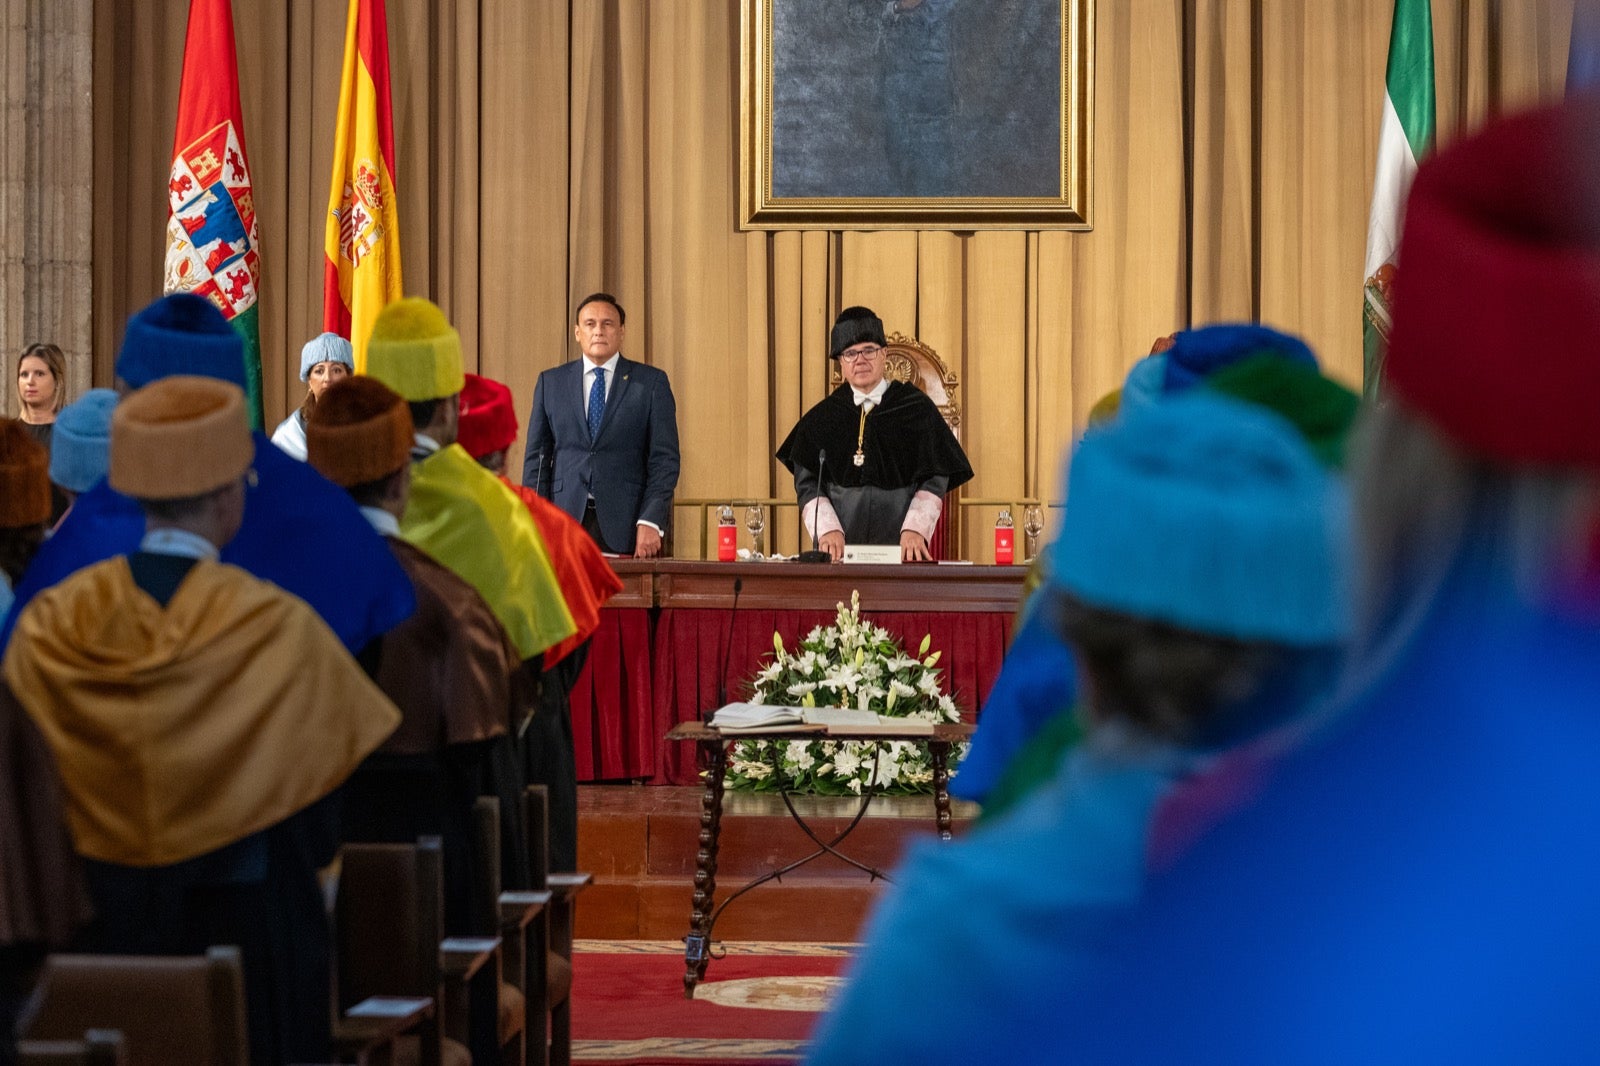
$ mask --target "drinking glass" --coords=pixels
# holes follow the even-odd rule
[[[1036,557],[1038,548],[1038,538],[1044,529],[1044,524],[1042,510],[1038,505],[1029,505],[1025,508],[1024,515],[1023,530],[1026,536],[1026,544],[1027,556],[1030,560]]]
[[[752,537],[752,559],[764,559],[762,536],[765,526],[765,515],[763,506],[756,505],[747,507],[745,511],[745,524]]]

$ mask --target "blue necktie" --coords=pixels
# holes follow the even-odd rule
[[[596,439],[603,415],[605,403],[605,369],[599,369],[594,372],[594,378],[588,402],[587,425],[591,441]]]

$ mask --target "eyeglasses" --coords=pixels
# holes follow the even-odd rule
[[[884,347],[873,347],[871,348],[842,352],[840,358],[841,363],[845,362],[856,363],[868,361],[883,351]]]

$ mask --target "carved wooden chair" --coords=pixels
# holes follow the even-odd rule
[[[21,1027],[24,1041],[83,1041],[89,1028],[120,1031],[128,1066],[169,1066],[177,1062],[206,1066],[246,1066],[249,1057],[242,966],[238,949],[230,946],[211,947],[203,957],[53,955],[46,959],[35,1007]]]
[[[925,392],[938,408],[957,440],[961,439],[962,416],[955,394],[959,384],[956,376],[932,348],[915,339],[896,332],[887,334],[885,378],[911,384]],[[943,511],[929,546],[935,559],[949,559],[960,542],[960,514],[957,502],[962,490],[958,489],[947,494]],[[844,382],[839,367],[835,361],[830,376],[830,392]]]

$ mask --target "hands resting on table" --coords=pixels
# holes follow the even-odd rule
[[[919,533],[909,530],[903,530],[900,539],[902,561],[911,562],[929,562],[933,561],[926,539]],[[819,547],[827,552],[833,562],[838,562],[842,559],[846,545],[845,539],[842,532],[837,530],[822,534],[819,540]]]

